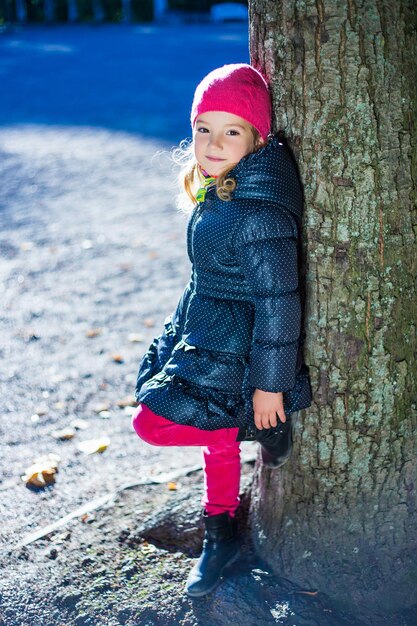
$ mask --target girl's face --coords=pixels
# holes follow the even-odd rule
[[[211,176],[217,176],[223,170],[236,164],[245,156],[255,150],[255,140],[251,124],[238,116],[230,113],[219,111],[210,111],[199,115],[194,123],[193,138],[194,154],[199,165]]]

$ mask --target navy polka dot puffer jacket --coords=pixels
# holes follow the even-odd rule
[[[215,189],[209,189],[204,202],[197,205],[190,217],[187,229],[187,247],[192,266],[191,277],[173,314],[166,319],[164,331],[154,340],[140,363],[135,397],[154,412],[177,423],[190,425],[207,430],[229,427],[246,427],[253,423],[252,395],[256,388],[273,392],[284,391],[284,407],[287,414],[311,406],[311,392],[309,375],[302,356],[301,309],[298,285],[297,246],[302,210],[302,194],[294,164],[286,146],[276,137],[259,151],[243,158],[229,174],[237,181],[231,201],[219,200]]]

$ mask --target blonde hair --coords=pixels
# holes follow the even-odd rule
[[[192,139],[182,140],[178,147],[173,150],[172,157],[174,163],[181,166],[178,178],[182,190],[177,198],[177,208],[183,212],[188,213],[192,210],[197,202],[196,195],[204,179],[194,154]],[[230,201],[232,198],[232,193],[236,187],[236,182],[234,178],[228,176],[236,164],[229,166],[218,175],[215,182],[208,186],[209,188],[216,187],[216,193],[219,198],[224,201]],[[265,145],[258,131],[253,127],[251,127],[254,140],[254,148],[252,152],[255,152]]]

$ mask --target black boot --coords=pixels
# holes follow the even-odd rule
[[[270,436],[265,438],[263,442],[261,442],[261,456],[264,465],[271,468],[280,468],[289,459],[292,448],[292,426],[291,421],[288,417],[283,426],[286,427],[279,432],[270,433]],[[271,431],[274,429],[266,429]]]
[[[237,537],[236,522],[227,512],[211,516],[203,512],[203,518],[206,528],[202,554],[196,564],[191,571],[188,577],[185,589],[186,593],[190,596],[196,597],[203,596],[211,592],[218,584],[222,576],[224,569],[238,558],[240,553],[239,543]]]
[[[292,445],[292,423],[291,416],[287,415],[287,419],[284,423],[279,420],[277,426],[260,430],[253,424],[240,428],[237,437],[237,441],[258,441],[262,447],[261,451],[263,463],[267,466],[273,468],[277,468],[283,465],[288,459],[291,453]]]

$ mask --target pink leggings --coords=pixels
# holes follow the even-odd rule
[[[202,446],[204,477],[204,492],[201,502],[209,516],[227,512],[233,518],[240,501],[239,495],[240,485],[240,442],[236,441],[238,428],[227,428],[210,431],[202,430],[192,426],[177,424],[152,412],[146,405],[140,404],[132,420],[132,424],[139,437],[149,444],[160,446]]]

